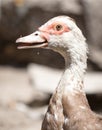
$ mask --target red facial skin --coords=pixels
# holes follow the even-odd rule
[[[68,26],[66,24],[59,22],[54,22],[54,23],[47,26],[43,26],[39,28],[39,30],[41,33],[42,37],[43,37],[48,40],[49,39],[49,35],[60,35],[64,33],[65,32],[69,32],[70,31],[70,27],[69,29]],[[61,26],[61,27],[58,31],[57,26]]]

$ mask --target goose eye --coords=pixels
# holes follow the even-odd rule
[[[55,29],[58,31],[62,30],[63,26],[62,28],[62,25],[58,24],[59,25],[56,25]]]

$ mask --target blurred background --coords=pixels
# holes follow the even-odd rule
[[[89,47],[89,53],[88,66],[87,73],[85,79],[85,90],[87,94],[88,100],[92,109],[93,110],[100,114],[102,113],[102,10],[101,12],[102,4],[102,0],[42,0],[0,0],[0,61],[0,130],[40,130],[42,120],[46,111],[49,100],[54,90],[57,85],[62,73],[64,69],[64,61],[62,57],[58,54],[50,50],[38,49],[21,50],[17,50],[17,47],[15,43],[16,39],[20,37],[20,36],[24,36],[29,34],[35,31],[38,27],[46,22],[50,19],[55,16],[62,15],[67,15],[75,19],[77,24],[81,29],[86,38],[87,38],[87,42]]]

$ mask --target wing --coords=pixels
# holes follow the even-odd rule
[[[61,99],[60,95],[57,94],[59,93],[55,93],[52,97],[49,104],[48,110],[43,121],[42,126],[42,130],[63,130],[64,119],[63,110]]]

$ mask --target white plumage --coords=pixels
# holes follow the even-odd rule
[[[28,48],[45,47],[43,48],[51,49],[58,52],[64,57],[65,61],[65,70],[61,79],[54,93],[53,94],[49,104],[48,110],[45,116],[42,126],[42,130],[102,130],[102,118],[101,118],[92,111],[89,106],[85,93],[83,89],[83,84],[84,76],[87,66],[87,58],[88,48],[83,35],[79,28],[77,26],[73,19],[67,16],[59,16],[50,20],[39,28],[38,31],[37,31],[30,35],[25,37],[20,38],[16,41],[19,46],[18,48]]]

